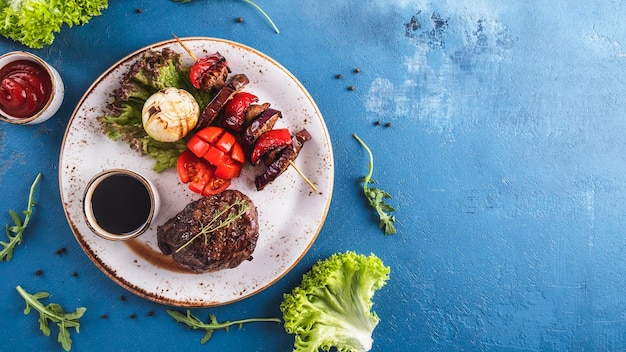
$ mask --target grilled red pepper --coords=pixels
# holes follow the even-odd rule
[[[291,145],[292,141],[291,135],[288,129],[284,128],[282,129],[274,129],[266,132],[261,135],[256,142],[255,146],[251,154],[250,158],[250,162],[255,165],[258,164],[262,157],[269,154],[271,152],[276,149]]]
[[[226,65],[226,59],[218,52],[213,54],[206,57],[200,58],[194,63],[189,72],[189,78],[191,83],[195,88],[200,89],[202,85],[203,78],[207,73],[216,68],[220,65]]]
[[[223,127],[236,132],[241,132],[245,121],[246,112],[252,103],[258,102],[258,98],[257,96],[247,92],[239,92],[232,97],[232,99],[227,102],[224,108],[224,117],[222,121],[222,125]]]

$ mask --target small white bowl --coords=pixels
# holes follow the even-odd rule
[[[22,118],[13,116],[5,112],[0,108],[0,120],[14,124],[26,125],[42,123],[50,118],[57,112],[60,107],[64,97],[64,84],[58,72],[50,65],[36,55],[22,51],[13,51],[0,56],[0,69],[9,63],[20,60],[25,60],[33,62],[44,68],[51,81],[51,93],[45,105],[38,112],[31,116]]]
[[[151,226],[151,222],[156,218],[160,207],[160,196],[154,184],[146,178],[138,173],[123,169],[112,169],[98,173],[88,183],[85,190],[83,200],[83,209],[86,222],[89,228],[97,235],[108,240],[120,241],[132,239],[142,234]],[[119,183],[117,189],[111,183],[103,186],[104,182],[115,176],[123,176],[132,179],[133,186],[139,186],[137,190],[124,189]],[[130,214],[134,214],[137,207],[135,203],[138,198],[148,202],[147,209],[141,209],[141,216],[130,218]],[[131,228],[120,224],[131,222],[135,225]],[[97,191],[100,186],[105,187]],[[123,182],[119,178],[117,182]],[[96,200],[94,204],[94,193]]]

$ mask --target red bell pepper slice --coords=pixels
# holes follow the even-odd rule
[[[256,142],[255,146],[251,154],[250,158],[250,162],[255,165],[259,163],[260,159],[276,148],[287,146],[292,144],[292,140],[291,135],[288,129],[285,128],[281,129],[274,129],[266,132],[261,135]]]

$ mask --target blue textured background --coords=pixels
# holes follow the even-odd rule
[[[54,338],[40,335],[35,315],[23,316],[23,302],[14,289],[18,283],[31,292],[49,291],[52,300],[69,309],[87,306],[79,334],[73,333],[73,351],[169,351],[174,350],[290,351],[294,339],[277,324],[252,324],[228,332],[218,331],[205,347],[199,344],[202,332],[188,330],[165,314],[167,307],[133,296],[104,276],[80,249],[65,220],[58,189],[58,158],[64,130],[75,105],[89,85],[108,67],[132,51],[172,36],[213,36],[237,41],[255,48],[276,59],[300,79],[319,105],[330,131],[335,157],[335,188],[328,218],[315,244],[297,267],[272,287],[242,302],[193,312],[203,318],[212,312],[221,320],[280,315],[281,294],[290,291],[314,262],[342,250],[376,254],[392,269],[389,283],[376,293],[374,308],[382,320],[374,332],[374,351],[613,351],[626,349],[626,220],[625,63],[626,9],[621,2],[521,1],[398,1],[393,5],[383,1],[258,1],[282,30],[278,35],[252,7],[238,0],[200,0],[184,5],[165,0],[111,0],[109,8],[86,25],[63,29],[51,46],[34,51],[5,39],[0,40],[0,52],[23,49],[36,53],[56,67],[65,80],[67,91],[61,111],[45,124],[29,127],[0,124],[0,222],[9,223],[8,209],[23,210],[29,186],[39,171],[45,175],[35,195],[38,203],[33,220],[11,262],[0,263],[1,351],[61,350]],[[371,210],[364,202],[358,181],[367,171],[366,153],[352,137],[357,132],[374,150],[376,182],[393,195],[398,234],[386,237],[379,232]]]

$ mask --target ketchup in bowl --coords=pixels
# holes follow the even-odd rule
[[[62,103],[64,96],[64,86],[61,76],[51,65],[32,53],[21,51],[14,51],[0,55],[0,120],[8,123],[20,125],[28,125],[42,123],[55,115]]]
[[[9,115],[19,118],[24,118],[32,116],[44,107],[51,93],[52,84],[51,79],[47,72],[42,66],[35,62],[26,60],[18,60],[9,63],[0,69],[0,108]]]

